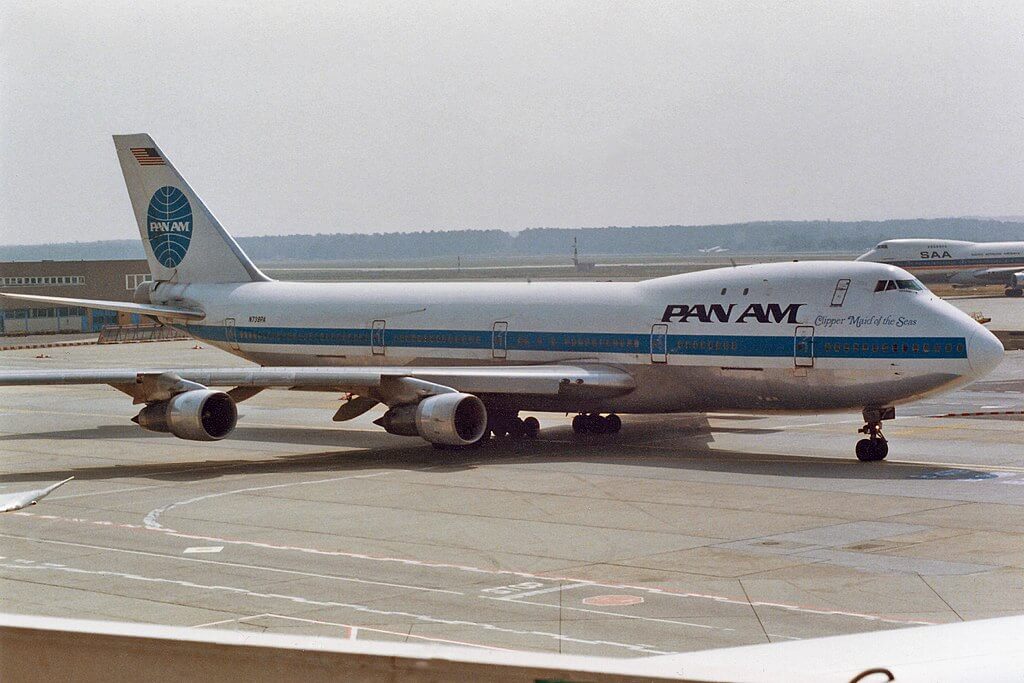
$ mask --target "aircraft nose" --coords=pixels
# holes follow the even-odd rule
[[[972,370],[980,376],[986,374],[995,368],[1003,358],[1004,348],[1002,344],[994,334],[984,327],[977,325],[977,329],[969,339],[967,345],[967,351],[968,361]]]

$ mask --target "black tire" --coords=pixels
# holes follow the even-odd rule
[[[524,436],[530,439],[534,439],[538,437],[540,429],[540,424],[536,417],[528,417],[523,420]]]
[[[1007,288],[1004,293],[1008,297],[1021,297],[1024,293],[1024,289],[1015,287],[1013,288]]]
[[[857,442],[855,450],[858,460],[865,462],[872,461],[872,442],[868,439],[862,439]]]
[[[615,434],[621,430],[622,424],[621,418],[613,413],[604,418],[604,424],[606,433]]]
[[[586,434],[589,430],[589,422],[586,415],[579,414],[573,417],[572,424],[573,431],[577,434]]]
[[[515,417],[508,425],[508,436],[513,439],[521,439],[525,434],[524,420]]]
[[[600,414],[590,414],[586,416],[588,423],[588,431],[595,434],[602,434],[606,433],[606,421]]]
[[[886,459],[888,452],[888,446],[886,441],[882,439],[878,439],[872,442],[871,449],[872,461],[880,461]]]

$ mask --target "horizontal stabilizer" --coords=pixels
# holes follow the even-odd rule
[[[184,321],[197,321],[205,318],[205,312],[158,305],[144,304],[138,304],[130,302],[97,300],[22,294],[0,293],[3,297],[40,303],[47,303],[68,306],[76,306],[85,308],[116,311],[151,316],[166,319]]]

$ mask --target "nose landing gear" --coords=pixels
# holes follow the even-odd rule
[[[855,451],[858,459],[865,462],[878,461],[885,459],[888,453],[888,443],[882,433],[882,420],[895,419],[895,409],[891,407],[884,408],[864,408],[863,414],[866,424],[857,431],[868,436],[857,443]]]

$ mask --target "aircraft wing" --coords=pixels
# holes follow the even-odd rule
[[[634,377],[609,365],[565,365],[446,367],[260,367],[133,370],[120,368],[40,371],[0,370],[0,386],[62,385],[73,384],[108,384],[135,397],[137,403],[163,399],[195,385],[260,389],[273,388],[309,390],[347,391],[357,394],[374,393],[397,402],[452,390],[474,394],[565,396],[581,398],[601,398],[626,394],[635,388]]]
[[[0,494],[0,513],[18,510],[27,507],[36,503],[50,493],[75,477],[70,478],[40,489],[18,492]]]
[[[975,270],[969,272],[970,277],[979,282],[989,282],[995,284],[1005,284],[1008,280],[1009,276],[1018,276],[1018,280],[1024,280],[1024,271],[1018,266],[1013,267],[993,268]]]
[[[143,315],[148,315],[166,319],[186,321],[195,321],[205,319],[205,312],[159,305],[139,304],[130,302],[97,300],[37,295],[0,293],[0,295],[7,298],[42,303],[46,303],[95,309],[110,310]]]

